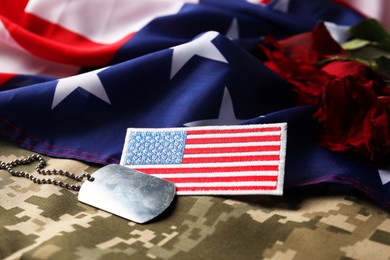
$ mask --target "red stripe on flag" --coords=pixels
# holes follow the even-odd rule
[[[77,66],[91,66],[106,65],[112,58],[123,44],[131,38],[135,34],[130,34],[122,40],[112,44],[102,44],[94,42],[86,38],[81,35],[55,24],[51,23],[31,14],[25,13],[24,18],[30,22],[23,25],[27,27],[16,26],[8,21],[3,21],[4,25],[17,43],[33,55],[51,61]]]
[[[200,138],[188,139],[186,140],[186,144],[196,144],[227,143],[236,143],[241,142],[239,143],[251,142],[255,142],[276,141],[280,141],[280,135],[269,135],[265,136],[254,136],[234,137],[226,137]]]
[[[267,4],[271,2],[273,0],[260,0],[260,4],[266,5]]]
[[[233,147],[219,147],[199,148],[188,148],[187,147],[183,154],[197,154],[216,153],[229,153],[244,152],[248,152],[269,151],[277,151],[281,150],[279,145],[268,145],[260,146],[262,145],[258,146],[249,146],[245,147],[241,146]]]
[[[235,172],[258,171],[278,171],[278,165],[261,165],[257,166],[250,165],[252,166],[228,166],[214,167],[184,168],[173,168],[175,167],[167,168],[146,168],[138,167],[134,169],[148,174],[163,174],[186,173],[205,173],[228,172]]]
[[[268,175],[264,176],[238,176],[230,177],[232,176],[226,177],[202,177],[176,178],[163,178],[166,180],[177,183],[184,183],[197,182],[201,183],[218,182],[238,182],[259,181],[276,181],[278,180],[278,176],[273,176]]]
[[[237,133],[244,133],[263,132],[272,132],[281,131],[281,128],[279,127],[261,127],[259,128],[254,128],[234,129],[222,129],[202,130],[188,130],[187,133],[189,135],[193,135],[208,134],[211,132],[215,134]]]
[[[6,73],[0,73],[0,86],[5,83],[9,80],[15,76],[16,76],[16,74]]]
[[[279,160],[279,155],[259,155],[255,156],[243,156],[215,157],[205,157],[187,158],[183,158],[182,163],[201,163],[220,162],[229,162],[236,161],[234,162],[251,161],[275,161]]]
[[[196,191],[241,191],[260,190],[276,190],[277,187],[275,186],[226,186],[222,187],[177,187],[176,190],[177,192]]]
[[[29,0],[17,0],[19,1],[11,0],[1,0],[1,2],[0,15],[6,17],[10,20],[16,23],[20,23],[22,17],[24,13],[25,8]]]

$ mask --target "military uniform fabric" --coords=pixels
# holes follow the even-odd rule
[[[346,187],[334,185],[322,185],[285,191],[284,196],[177,196],[172,205],[160,216],[145,224],[137,224],[81,203],[77,199],[77,192],[51,185],[38,185],[25,178],[12,177],[6,170],[0,170],[0,259],[7,259],[257,259],[390,259],[390,214],[356,191]],[[72,160],[44,157],[47,161],[47,169],[63,169],[79,174],[86,172],[92,173],[101,166]],[[28,156],[32,153],[8,141],[0,139],[0,160],[8,161]],[[19,166],[28,171],[34,172],[35,165]]]

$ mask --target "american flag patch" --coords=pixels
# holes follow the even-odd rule
[[[175,183],[178,195],[233,195],[260,194],[281,195],[283,191],[284,170],[286,146],[286,123],[273,124],[199,127],[152,129],[131,128],[127,130],[126,138],[121,160],[121,164],[139,171],[156,176]]]

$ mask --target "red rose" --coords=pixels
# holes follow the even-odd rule
[[[373,151],[372,149],[375,145],[371,143],[374,134],[373,130],[376,126],[369,124],[370,127],[365,127],[365,122],[368,122],[369,113],[375,113],[377,104],[379,103],[377,94],[375,92],[375,88],[379,88],[379,82],[369,78],[361,77],[364,74],[371,74],[371,72],[363,73],[360,68],[357,73],[353,74],[349,71],[343,76],[340,75],[336,78],[330,81],[325,85],[321,100],[318,104],[318,109],[314,116],[322,125],[322,130],[320,138],[320,144],[332,150],[341,152],[350,151],[358,152],[366,157],[373,159]],[[339,68],[339,62],[333,62],[327,65],[328,68],[334,66]],[[377,139],[387,139],[386,135],[380,137],[377,132]],[[360,66],[361,64],[353,64],[352,65]],[[370,70],[367,66],[364,70]],[[339,75],[343,71],[338,71]]]
[[[300,34],[278,41],[279,48],[281,49],[284,55],[290,59],[308,64],[313,64],[321,60],[338,56],[346,56],[347,54],[335,40],[331,36],[323,23],[320,23],[310,32]]]
[[[318,109],[314,117],[322,124],[322,130],[320,138],[320,144],[330,150],[342,152],[353,152],[361,156],[378,165],[382,165],[389,157],[390,153],[390,122],[385,97],[381,95],[386,88],[384,85],[382,76],[378,74],[363,64],[351,61],[333,61],[322,68],[323,71],[336,78],[328,82],[325,87],[322,98],[318,104]]]
[[[293,85],[293,90],[296,94],[296,105],[313,104],[317,106],[317,110],[314,116],[322,126],[319,143],[328,149],[339,152],[351,152],[379,166],[390,160],[390,121],[389,117],[390,97],[390,87],[384,85],[384,77],[363,64],[353,61],[343,61],[330,58],[335,57],[347,59],[347,55],[331,37],[323,25],[319,25],[311,32],[298,35],[279,41],[269,37],[264,37],[265,45],[260,46],[265,64]]]
[[[298,105],[317,104],[319,101],[325,85],[333,78],[326,73],[325,73],[313,66],[301,64],[296,67],[292,69],[290,74],[284,76],[285,80],[286,79],[295,86],[293,90],[296,94],[296,98],[295,103]]]
[[[390,157],[390,118],[389,114],[390,102],[390,97],[380,99],[373,105],[368,113],[364,121],[364,127],[365,145],[367,148],[371,161],[376,162],[388,162]]]
[[[296,105],[317,104],[322,93],[324,85],[334,77],[320,70],[319,61],[336,56],[346,56],[346,54],[338,44],[333,39],[323,24],[319,24],[312,32],[305,33],[293,36],[284,40],[276,41],[273,37],[269,36],[264,37],[264,45],[260,45],[259,48],[265,65],[294,85],[293,91],[296,92]]]

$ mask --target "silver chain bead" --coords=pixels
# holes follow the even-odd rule
[[[38,178],[29,173],[25,171],[20,171],[14,170],[14,167],[21,165],[28,165],[35,161],[39,161],[38,165],[35,168],[38,173],[42,175],[58,175],[67,177],[76,181],[81,182],[85,177],[89,181],[94,181],[94,177],[87,173],[80,175],[76,175],[67,171],[53,169],[51,170],[44,170],[46,163],[44,159],[41,155],[37,154],[33,154],[23,159],[16,159],[7,163],[0,160],[0,170],[3,169],[9,172],[13,176],[19,177],[23,177],[29,179],[35,183],[40,184],[50,184],[62,187],[71,190],[75,191],[79,191],[82,185],[75,185],[67,183],[62,181],[49,178]]]

